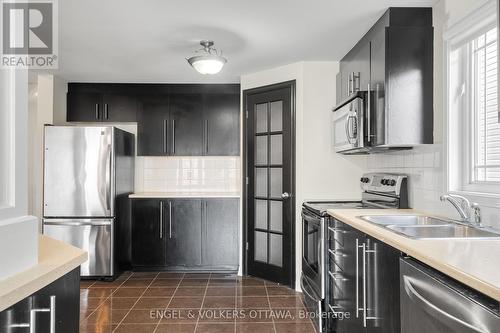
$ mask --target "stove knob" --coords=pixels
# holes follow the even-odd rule
[[[387,179],[382,179],[381,182],[382,185],[387,185]]]
[[[360,177],[360,182],[364,183],[365,181],[364,182],[365,178],[363,176],[361,179]]]
[[[396,181],[393,179],[394,180],[390,180],[389,185],[391,186],[395,186],[396,185]]]

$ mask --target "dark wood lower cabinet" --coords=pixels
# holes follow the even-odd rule
[[[225,268],[232,270],[237,269],[239,257],[238,248],[239,250],[238,241],[239,199],[207,199],[204,202],[203,236],[204,234],[202,264],[206,267]]]
[[[184,268],[197,267],[201,266],[202,227],[201,212],[202,201],[190,199],[177,199],[168,201],[168,225],[166,225],[166,266],[175,269],[180,269]]]
[[[181,270],[214,270],[233,271],[238,269],[239,256],[238,249],[239,199],[233,198],[203,199],[199,198],[179,199],[169,199],[132,199],[132,267],[137,270],[154,269]]]
[[[80,300],[80,291],[79,287],[80,277],[80,269],[78,267],[55,281],[0,313],[0,332],[17,333],[29,332],[30,328],[12,327],[21,324],[30,324],[30,311],[37,309],[46,309],[49,311],[37,311],[31,323],[35,328],[35,333],[50,333],[51,321],[51,314],[55,313],[54,322],[55,332],[79,332]],[[55,305],[51,311],[51,297],[54,297]]]
[[[132,231],[131,235],[132,245],[132,266],[155,266],[162,267],[165,263],[165,250],[166,246],[164,238],[164,225],[165,221],[164,214],[164,204],[162,200],[154,199],[138,199],[132,201]]]
[[[337,220],[332,220],[329,235],[329,272],[329,295],[328,304],[337,312],[341,312],[342,316],[331,323],[331,332],[344,333],[401,333],[400,327],[399,274],[399,260],[401,252]]]

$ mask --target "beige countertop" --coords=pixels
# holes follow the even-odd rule
[[[461,239],[421,240],[412,239],[402,236],[384,228],[359,219],[358,216],[365,215],[400,215],[409,214],[428,215],[414,210],[372,209],[335,209],[327,211],[330,215],[347,224],[395,248],[482,293],[500,301],[500,240],[486,240],[482,239],[470,240]]]
[[[39,235],[39,253],[38,264],[26,270],[0,281],[0,311],[2,311],[46,286],[77,267],[87,260],[87,253],[82,250],[45,236]]]
[[[240,198],[241,194],[238,192],[140,192],[134,193],[129,195],[130,198]]]

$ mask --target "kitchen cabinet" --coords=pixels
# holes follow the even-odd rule
[[[138,103],[137,99],[133,94],[106,92],[100,89],[95,89],[90,85],[83,84],[77,85],[70,83],[68,88],[67,101],[67,122],[136,122]]]
[[[166,248],[165,239],[165,204],[162,200],[154,199],[138,199],[132,201],[132,230],[131,234],[132,248],[132,265],[135,267],[160,267],[165,265]]]
[[[140,156],[160,156],[169,154],[170,140],[169,130],[170,128],[170,119],[168,97],[160,98],[142,97],[140,103],[140,110],[137,116],[138,123],[137,136],[137,154]]]
[[[239,199],[227,198],[215,198],[211,199],[195,198],[181,198],[147,199],[132,199],[132,268],[138,269],[203,270],[236,270],[238,266],[238,235],[239,213]]]
[[[67,95],[67,122],[97,122],[101,121],[102,113],[102,108],[101,104],[102,98],[101,94],[97,93],[89,92],[74,92],[76,93],[69,92]]]
[[[330,257],[329,266],[329,310],[351,314],[335,323],[337,332],[353,333],[400,332],[399,290],[395,287],[399,282],[399,260],[401,253],[386,244],[364,234],[338,220],[331,220],[329,230],[329,253]]]
[[[204,205],[203,210],[204,214],[203,219],[203,251],[202,264],[206,267],[213,267],[226,268],[230,270],[234,270],[238,268],[238,262],[239,258],[238,245],[239,225],[238,221],[239,213],[239,199],[233,198],[227,199],[206,199],[203,203]]]
[[[76,268],[43,288],[0,313],[0,332],[27,332],[29,328],[23,328],[13,329],[11,325],[30,323],[30,310],[41,309],[45,310],[35,312],[31,324],[34,325],[33,321],[36,321],[36,333],[47,333],[51,332],[50,328],[53,324],[56,332],[78,332],[79,327],[80,305],[80,269]],[[53,296],[53,301],[50,300]]]
[[[203,155],[204,142],[203,115],[202,94],[173,94],[169,96],[169,107],[171,124],[170,125],[170,134],[169,155],[188,156],[198,156]]]
[[[138,122],[137,143],[137,155],[142,156],[238,156],[240,147],[240,86],[236,84],[113,84],[91,83],[69,83],[67,98],[67,122]]]
[[[337,104],[346,99],[353,90],[369,91],[370,101],[370,108],[366,105],[365,121],[370,128],[370,147],[379,149],[410,147],[414,145],[433,143],[433,33],[431,8],[395,8],[391,7],[383,15],[340,61],[340,70],[336,81],[342,85],[337,92]]]
[[[215,94],[206,94],[204,97],[204,103],[205,141],[203,154],[211,156],[235,156],[239,155],[240,143],[240,114],[238,110],[240,109],[240,99],[239,94],[224,94],[219,93]]]
[[[133,122],[137,121],[138,100],[135,96],[131,95],[119,94],[104,94],[102,97],[102,115],[101,120],[104,122]]]
[[[202,232],[201,227],[202,223],[201,218],[201,200],[197,199],[172,199],[168,200],[169,213],[165,216],[168,220],[166,227],[166,266],[172,268],[178,268],[197,267],[201,266],[201,262]]]

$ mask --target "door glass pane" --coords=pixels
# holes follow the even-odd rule
[[[255,252],[254,256],[256,261],[260,261],[266,263],[267,263],[267,247],[268,249],[267,238],[268,234],[264,232],[255,231]]]
[[[282,228],[283,204],[281,201],[269,201],[270,205],[270,229],[274,231],[278,231],[281,232]]]
[[[270,239],[270,246],[269,251],[270,249],[269,263],[277,266],[282,267],[282,235],[270,234],[269,233]]]
[[[255,196],[263,197],[267,197],[267,182],[268,184],[267,175],[267,168],[255,168]]]
[[[282,118],[283,102],[281,101],[277,101],[270,103],[271,113],[271,122],[270,131],[282,131],[283,127],[282,126],[283,121]]]
[[[270,168],[270,197],[273,198],[281,198],[282,190],[282,168]]]
[[[270,135],[271,145],[270,160],[270,164],[276,164],[281,165],[282,163],[282,135],[280,134],[278,135]]]
[[[258,228],[263,229],[267,229],[267,206],[268,202],[265,200],[255,200],[255,227]]]
[[[268,148],[268,136],[256,136],[255,139],[255,164],[260,165],[265,165],[267,164]]]
[[[266,103],[262,103],[264,104],[257,104],[255,107],[255,132],[258,133],[267,132],[268,128],[268,119],[267,108],[268,104]]]

